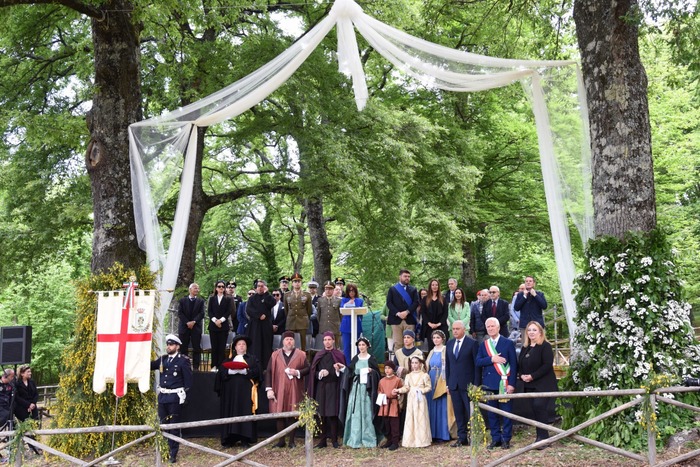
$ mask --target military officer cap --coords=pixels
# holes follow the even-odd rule
[[[312,280],[308,282],[307,287],[312,288],[318,288],[319,285],[317,281],[315,281],[315,278],[312,278]]]
[[[178,336],[177,336],[173,334],[168,334],[166,337],[166,344],[175,344],[182,345],[182,343]]]
[[[279,278],[279,282],[289,282],[290,280],[289,276],[284,275]]]
[[[327,288],[333,289],[335,288],[335,284],[331,281],[326,281],[324,285],[324,289],[329,289]]]
[[[345,285],[345,281],[344,278],[341,277],[337,277],[335,280],[335,284],[340,284],[344,286]]]
[[[296,281],[296,280],[300,281],[304,279],[303,278],[300,273],[296,272],[292,275],[291,279],[292,281]]]

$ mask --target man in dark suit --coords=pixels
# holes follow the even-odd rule
[[[449,278],[448,281],[448,288],[449,289],[444,292],[444,299],[449,305],[454,299],[454,294],[457,288],[458,284],[456,279],[454,278]]]
[[[522,336],[526,335],[524,331],[530,321],[536,321],[543,327],[545,326],[543,312],[547,307],[547,302],[544,293],[535,289],[536,283],[532,276],[525,277],[525,291],[518,293],[515,300],[514,309],[520,312],[520,319],[519,326]]]
[[[507,301],[500,299],[500,291],[499,287],[492,285],[489,289],[488,293],[490,298],[483,306],[483,315],[487,317],[494,317],[498,319],[500,326],[500,334],[505,337],[509,337],[508,324],[510,314],[509,305]]]
[[[189,295],[179,300],[178,317],[179,317],[178,336],[181,342],[180,352],[187,357],[189,345],[191,340],[193,351],[193,355],[192,364],[195,371],[199,369],[201,358],[201,349],[202,321],[204,317],[204,300],[198,297],[200,290],[199,284],[193,283],[189,286]]]
[[[272,309],[272,317],[273,335],[277,335],[281,336],[285,332],[286,328],[286,315],[284,307],[284,303],[282,300],[282,293],[280,289],[272,291],[272,295],[276,302],[275,306]]]
[[[458,438],[451,446],[456,447],[469,445],[468,431],[469,415],[469,406],[468,389],[471,384],[480,385],[480,374],[476,367],[476,360],[478,345],[476,341],[466,335],[466,328],[464,323],[459,320],[451,324],[454,338],[449,340],[446,345],[445,368],[446,383],[450,393],[456,421]]]
[[[482,377],[483,385],[488,391],[498,394],[512,394],[515,390],[517,371],[517,359],[514,342],[500,335],[500,326],[498,319],[491,317],[486,320],[486,329],[488,336],[479,346],[476,364],[483,370]],[[489,412],[488,417],[492,440],[488,447],[489,450],[499,446],[505,449],[509,449],[512,436],[512,419]],[[487,404],[506,412],[512,412],[512,400],[508,399],[504,402],[497,400],[490,400]]]
[[[411,272],[403,268],[399,274],[399,281],[388,290],[386,304],[389,310],[387,324],[392,326],[392,330],[393,336],[403,336],[404,330],[410,330],[415,332],[415,328],[417,323],[416,316],[416,310],[419,304],[419,297],[416,288],[410,285]],[[396,351],[402,348],[403,344],[401,340],[395,337],[394,342],[394,350]]]

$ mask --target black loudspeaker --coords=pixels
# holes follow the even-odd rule
[[[31,362],[32,331],[32,326],[11,326],[0,328],[0,364],[5,365],[22,364]]]

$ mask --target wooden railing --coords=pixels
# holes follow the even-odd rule
[[[97,465],[118,453],[141,443],[156,436],[156,427],[148,425],[109,425],[103,426],[73,428],[41,429],[26,432],[17,445],[17,449],[15,457],[15,466],[22,466],[23,442],[43,450],[47,453],[57,456],[70,463],[87,467]],[[231,454],[214,449],[188,441],[169,432],[182,429],[285,418],[296,418],[300,415],[298,411],[227,418],[192,422],[165,424],[159,426],[163,437],[174,440],[183,445],[224,458],[216,467],[222,467],[237,462],[258,467],[265,467],[264,465],[244,458],[256,451],[276,441],[300,427],[298,421],[276,434],[237,454]],[[38,441],[33,437],[42,436],[70,435],[92,433],[114,433],[116,432],[146,432],[143,436],[111,451],[95,459],[84,461],[53,448],[44,443]],[[305,444],[306,466],[312,467],[314,463],[313,452],[313,436],[307,427],[305,433]],[[155,447],[154,465],[160,467],[162,463],[160,451]],[[16,431],[7,431],[2,434],[10,439],[16,435]],[[0,446],[0,449],[13,443],[9,441]]]
[[[654,467],[666,467],[700,456],[700,448],[687,453],[662,462],[657,462],[656,439],[656,434],[654,426],[649,426],[647,430],[648,451],[646,457],[640,454],[632,452],[576,434],[580,431],[606,418],[636,406],[645,401],[645,397],[638,397],[630,401],[576,426],[566,430],[529,419],[490,406],[482,402],[478,402],[478,408],[500,415],[525,424],[548,430],[557,434],[549,438],[523,447],[487,464],[486,467],[496,467],[533,449],[548,446],[557,441],[566,437],[570,437],[576,440],[605,450],[610,452],[642,462]],[[660,394],[669,394],[700,391],[700,387],[671,387],[658,389],[648,392],[643,389],[611,390],[605,391],[584,391],[533,393],[501,394],[483,396],[484,400],[521,399],[529,399],[538,397],[557,398],[590,397],[605,397],[648,396],[650,403],[650,410],[654,411],[658,402],[666,403],[700,413],[700,408],[665,397]],[[477,456],[473,449],[471,459],[471,467],[479,466]],[[476,440],[472,439],[472,448]]]

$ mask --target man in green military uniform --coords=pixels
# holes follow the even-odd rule
[[[324,294],[318,300],[316,304],[319,324],[319,329],[318,334],[321,335],[326,332],[330,332],[334,334],[334,339],[336,347],[340,345],[340,324],[341,320],[340,307],[341,299],[333,294],[335,286],[333,282],[327,281],[324,286]]]
[[[311,294],[301,289],[303,277],[297,272],[291,277],[292,289],[288,292],[284,294],[284,308],[287,315],[286,330],[300,334],[301,346],[302,351],[306,351],[306,335],[309,324],[309,318],[312,312],[312,298]]]

